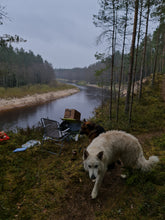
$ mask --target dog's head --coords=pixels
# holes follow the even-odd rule
[[[104,152],[102,151],[98,153],[98,154],[94,156],[89,154],[89,153],[86,149],[83,154],[83,157],[84,169],[89,172],[89,176],[92,181],[95,181],[98,175],[102,169],[103,163],[102,163]]]
[[[95,129],[95,123],[91,122],[92,121],[87,121],[84,119],[82,126],[81,124],[80,134],[84,134],[89,135],[92,130]]]

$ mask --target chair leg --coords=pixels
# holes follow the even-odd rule
[[[63,143],[57,145],[61,145],[60,146],[59,154],[57,151],[57,153],[47,150],[43,148],[43,145],[45,141],[44,138],[41,143],[42,152],[43,151],[45,151],[51,154],[55,155],[59,155],[60,156],[62,151]]]

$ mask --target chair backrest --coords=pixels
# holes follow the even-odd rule
[[[42,118],[41,121],[42,125],[44,129],[44,135],[48,137],[54,138],[58,138],[57,139],[62,137],[62,133],[60,129],[60,126],[59,122],[49,119],[45,118]]]

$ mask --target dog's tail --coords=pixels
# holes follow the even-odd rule
[[[138,159],[138,164],[137,165],[139,169],[140,167],[142,171],[148,171],[152,168],[153,168],[155,164],[159,162],[159,158],[156,156],[150,156],[148,160],[147,161],[143,155],[142,157]]]

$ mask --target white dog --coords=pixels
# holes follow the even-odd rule
[[[84,152],[83,157],[84,169],[89,172],[89,176],[95,183],[91,196],[93,200],[97,197],[99,189],[105,174],[107,170],[108,165],[120,159],[125,167],[130,167],[140,169],[143,171],[147,171],[152,168],[154,164],[158,162],[159,160],[157,156],[153,156],[149,157],[149,161],[145,159],[142,148],[138,140],[132,135],[122,131],[117,131],[108,131],[105,133],[101,134],[93,140]]]

